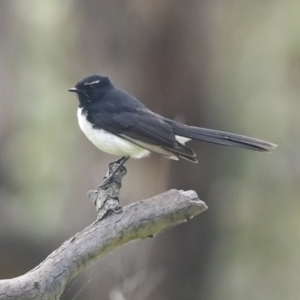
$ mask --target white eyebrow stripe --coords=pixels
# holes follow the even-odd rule
[[[84,85],[91,85],[99,83],[101,80],[98,80],[94,81],[90,83],[84,83]]]

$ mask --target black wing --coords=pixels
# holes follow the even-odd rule
[[[127,112],[125,109],[118,111],[112,109],[110,113],[108,109],[103,109],[104,112],[95,112],[88,113],[87,117],[88,121],[92,123],[94,128],[102,129],[121,137],[129,140],[132,142],[149,150],[156,151],[152,148],[147,148],[146,144],[153,146],[158,146],[170,152],[176,156],[182,157],[194,162],[196,162],[195,155],[193,150],[178,142],[175,137],[172,126],[166,122],[163,118],[147,109],[143,107],[133,109],[131,105]],[[142,141],[142,145],[138,143]]]

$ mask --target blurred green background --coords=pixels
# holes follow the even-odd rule
[[[82,274],[68,288],[61,299],[159,300],[230,299],[244,300],[261,299],[265,300],[300,299],[300,89],[300,2],[292,0],[283,1],[135,0],[86,1],[32,0],[1,0],[0,5],[0,90],[0,278],[11,278],[29,271],[67,239],[94,221],[96,217],[95,209],[86,196],[87,191],[97,187],[106,171],[107,164],[115,158],[99,151],[88,141],[78,127],[76,114],[77,99],[66,90],[83,77],[92,74],[108,75],[117,86],[133,94],[156,112],[189,124],[243,134],[278,143],[279,147],[270,155],[194,142],[190,144],[198,154],[198,165],[183,160],[176,162],[154,155],[141,161],[132,160],[127,163],[128,173],[123,183],[121,200],[123,204],[155,195],[171,188],[195,190],[211,209],[190,222],[167,231],[153,239],[131,243],[106,256],[97,264]]]

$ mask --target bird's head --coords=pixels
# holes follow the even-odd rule
[[[73,92],[77,93],[80,104],[80,106],[83,106],[91,102],[94,102],[101,99],[101,98],[108,90],[112,88],[112,85],[108,77],[101,76],[97,75],[94,75],[81,79],[75,86],[75,87],[68,89],[69,92]]]

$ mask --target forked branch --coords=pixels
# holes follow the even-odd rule
[[[0,299],[58,299],[63,292],[69,282],[77,275],[99,259],[105,254],[113,249],[130,241],[154,236],[164,230],[170,227],[187,221],[207,209],[205,203],[199,200],[195,192],[191,191],[184,192],[184,191],[171,190],[146,200],[141,200],[123,207],[116,213],[111,213],[104,218],[99,218],[94,223],[65,242],[34,269],[23,275],[12,279],[0,280]]]

